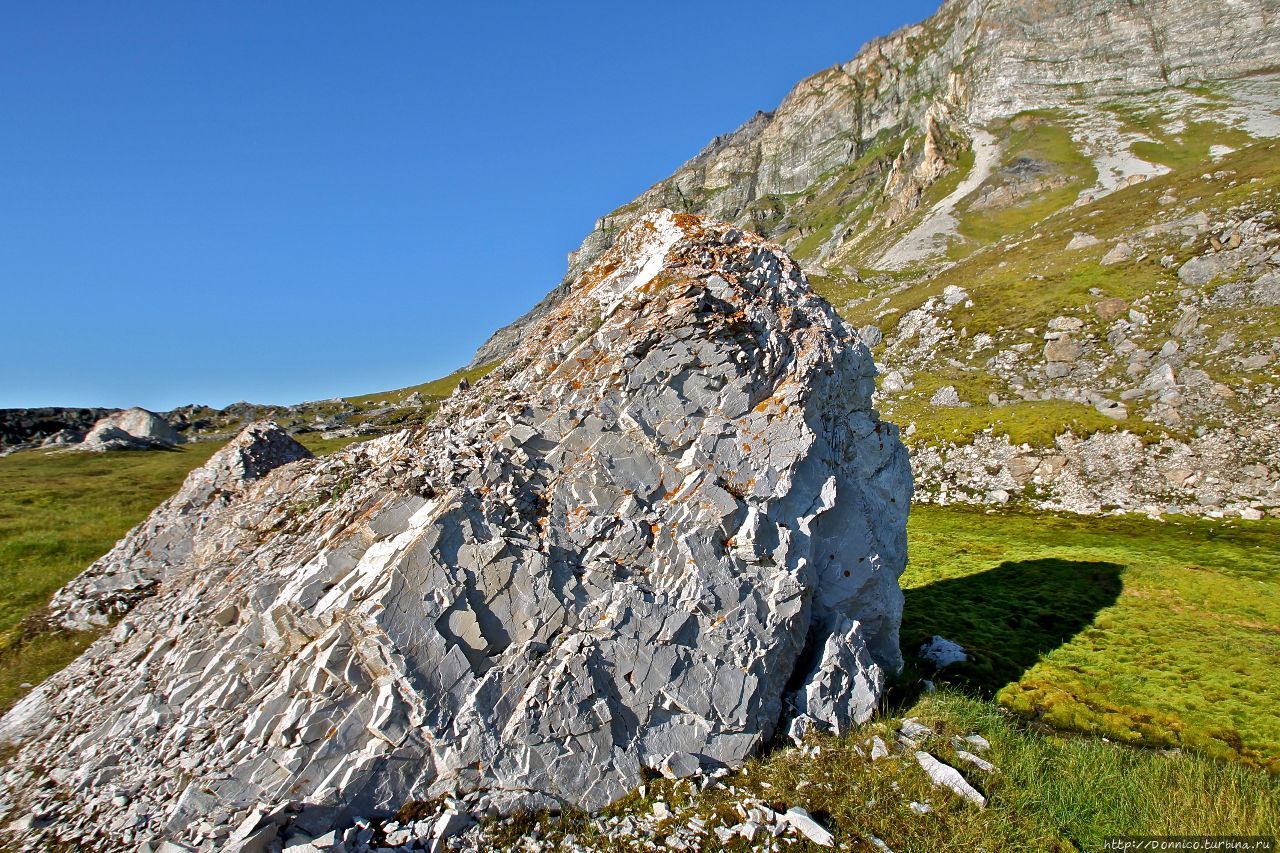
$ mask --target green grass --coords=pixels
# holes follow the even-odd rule
[[[336,452],[356,443],[369,440],[372,436],[349,436],[329,438],[325,438],[319,433],[305,433],[294,436],[295,440],[304,446],[316,456],[321,456]]]
[[[999,405],[989,404],[987,396],[994,388],[986,373],[952,370],[941,370],[917,375],[913,392],[886,407],[886,414],[903,428],[914,423],[917,431],[903,439],[911,447],[949,442],[962,445],[972,440],[975,435],[987,430],[996,435],[1007,435],[1013,445],[1025,443],[1041,447],[1052,447],[1056,436],[1068,430],[1080,438],[1097,433],[1124,429],[1142,437],[1155,438],[1159,433],[1151,424],[1134,418],[1121,422],[1111,419],[1087,404],[1061,400],[1003,402]],[[972,405],[960,407],[935,407],[930,402],[933,392],[946,385],[955,386],[962,401]]]
[[[400,389],[344,398],[348,402],[360,408],[368,408],[376,406],[385,401],[389,403],[400,402],[415,393],[420,393],[425,402],[437,401],[449,397],[457,387],[461,379],[465,377],[469,382],[474,383],[496,367],[498,362],[493,362],[473,368],[459,370],[447,376],[421,384]]]
[[[1093,733],[1128,743],[1184,748],[1280,770],[1280,606],[1280,523],[1273,521],[1226,523],[1182,518],[1158,522],[1137,516],[1097,518],[971,511],[917,505],[910,524],[911,565],[903,580],[906,596],[902,646],[909,652],[937,633],[972,649],[975,659],[946,673],[948,680],[1053,727]]]
[[[1232,126],[1209,120],[1190,120],[1176,133],[1166,130],[1164,111],[1156,109],[1145,111],[1114,105],[1113,110],[1124,122],[1126,130],[1140,133],[1150,137],[1150,141],[1139,141],[1132,144],[1129,149],[1141,159],[1168,167],[1173,170],[1200,171],[1213,171],[1215,167],[1210,157],[1210,148],[1214,145],[1225,145],[1236,149],[1256,142],[1248,133]]]
[[[751,796],[780,809],[798,804],[818,817],[847,849],[870,850],[873,835],[896,851],[1099,850],[1108,835],[1269,834],[1280,832],[1280,721],[1275,712],[1280,696],[1280,524],[1276,524],[983,513],[956,508],[914,507],[909,525],[911,563],[902,581],[907,596],[901,637],[909,665],[873,724],[844,738],[817,737],[818,756],[781,745],[722,781],[733,788],[696,793],[686,784],[658,779],[597,815],[529,815],[491,828],[500,844],[511,847],[532,831],[551,838],[571,834],[584,843],[601,838],[600,819],[650,812],[659,799],[677,812],[670,828],[696,817],[724,827],[741,821],[733,805]],[[870,762],[866,744],[875,733],[891,744],[896,723],[910,715],[938,733],[922,745],[963,772],[989,799],[982,811],[930,786],[910,755]],[[974,660],[937,675],[912,660],[920,643],[936,633],[966,645]],[[949,737],[977,732],[992,742],[988,757],[1000,770],[990,777],[959,762]],[[908,809],[909,801],[929,802],[935,811],[922,817]],[[935,694],[920,691],[924,676],[940,686]],[[740,838],[727,849],[751,849]],[[710,834],[704,849],[721,849]]]
[[[1045,190],[1010,205],[960,213],[958,223],[959,234],[971,241],[970,245],[953,247],[952,257],[958,257],[973,248],[972,243],[988,244],[1021,232],[1074,202],[1082,189],[1097,180],[1097,172],[1091,161],[1078,150],[1063,117],[1051,112],[1040,111],[1023,114],[1009,121],[1006,129],[996,128],[998,135],[1007,135],[1007,143],[1002,155],[1001,167],[1011,167],[1019,158],[1027,157],[1050,165],[1055,173],[1069,180],[1065,186]],[[1006,177],[998,172],[985,182],[983,187],[993,187],[1006,182]]]
[[[353,427],[368,423],[382,433],[423,424],[432,418],[441,401],[449,397],[457,388],[460,380],[465,378],[472,384],[483,377],[499,363],[494,362],[474,368],[459,370],[447,376],[425,383],[396,390],[344,398],[349,403],[356,407],[357,411],[346,418],[345,423]],[[422,405],[401,408],[375,415],[368,413],[386,404],[399,404],[415,393],[419,393],[422,400]]]

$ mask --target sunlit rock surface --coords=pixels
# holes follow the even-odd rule
[[[166,558],[155,588],[79,660],[36,690],[0,722],[0,735],[19,752],[0,781],[10,836],[34,845],[60,839],[111,851],[165,838],[201,849],[257,849],[276,836],[317,835],[413,801],[453,792],[477,810],[609,803],[642,782],[642,768],[736,765],[783,729],[843,729],[869,717],[887,674],[897,668],[910,471],[897,431],[870,408],[874,370],[869,353],[778,247],[731,227],[661,210],[640,220],[586,272],[495,373],[446,402],[431,426],[354,446],[334,457],[288,463],[231,495],[177,543],[161,511],[133,534],[129,553]]]

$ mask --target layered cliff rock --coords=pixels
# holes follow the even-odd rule
[[[642,218],[584,273],[496,372],[447,401],[430,427],[370,441],[328,458],[287,463],[249,483],[234,453],[191,475],[180,510],[171,501],[121,547],[163,564],[150,593],[80,659],[32,693],[0,722],[0,734],[16,753],[0,783],[12,843],[69,843],[113,851],[165,839],[203,849],[260,849],[274,838],[302,841],[415,800],[456,793],[477,809],[604,805],[639,784],[645,766],[675,773],[740,762],[781,730],[844,729],[870,716],[888,673],[896,669],[910,471],[897,431],[871,409],[875,370],[868,352],[780,248],[732,227],[664,211]],[[221,494],[229,461],[237,493]],[[83,584],[63,597],[83,600]]]

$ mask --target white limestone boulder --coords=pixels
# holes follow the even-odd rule
[[[638,786],[643,771],[740,764],[800,714],[813,727],[839,730],[865,718],[900,659],[898,642],[911,470],[896,428],[878,420],[871,404],[875,370],[869,353],[780,248],[731,227],[661,210],[640,220],[584,274],[492,375],[445,401],[433,423],[270,472],[225,506],[136,533],[129,566],[163,553],[162,579],[109,634],[0,721],[0,735],[17,753],[0,779],[0,800],[19,810],[63,793],[67,804],[50,827],[26,830],[22,840],[59,838],[105,851],[159,840],[219,850],[258,814],[288,815],[269,831],[314,836],[445,793],[469,798],[476,811],[566,805],[597,809]],[[130,792],[122,808],[106,790]]]
[[[185,438],[178,433],[160,416],[145,409],[136,407],[113,413],[97,421],[77,449],[100,452],[110,450],[133,449],[145,449],[171,447],[185,442]]]

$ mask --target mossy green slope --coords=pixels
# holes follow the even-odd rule
[[[963,258],[926,279],[892,274],[857,283],[834,277],[814,277],[815,288],[834,303],[853,325],[875,324],[888,332],[902,316],[953,285],[965,288],[973,301],[954,308],[948,320],[965,335],[961,345],[940,352],[917,373],[914,390],[887,398],[882,409],[888,419],[918,427],[909,443],[962,442],[986,427],[1014,441],[1050,446],[1054,435],[1070,430],[1080,438],[1098,431],[1122,429],[1152,438],[1162,435],[1181,436],[1180,429],[1143,420],[1146,402],[1135,401],[1131,416],[1121,425],[1085,405],[1062,400],[1036,401],[1009,400],[1013,390],[995,380],[984,364],[996,353],[1026,344],[1034,355],[1043,344],[1042,333],[1051,318],[1064,314],[1081,318],[1086,323],[1080,334],[1105,339],[1108,326],[1089,309],[1101,298],[1141,299],[1152,324],[1132,337],[1137,344],[1156,350],[1171,337],[1170,328],[1178,321],[1181,284],[1172,270],[1208,248],[1209,233],[1189,242],[1177,231],[1145,241],[1156,244],[1135,258],[1108,266],[1098,263],[1112,245],[1161,220],[1234,210],[1239,217],[1280,207],[1280,149],[1275,142],[1258,142],[1222,156],[1212,168],[1230,177],[1205,180],[1198,169],[1182,169],[1115,192],[1089,204],[1063,208],[1042,219],[1032,219],[987,246],[971,242]],[[1214,305],[1202,310],[1200,320],[1214,337],[1229,332],[1241,343],[1269,344],[1280,325],[1280,307]],[[1221,353],[1205,352],[1198,365],[1215,381],[1236,389],[1267,380],[1266,370],[1241,371],[1234,360]],[[1217,427],[1250,403],[1246,395],[1225,397],[1220,412],[1192,425],[1207,428]],[[953,385],[973,408],[945,409],[928,404],[932,392],[942,385]],[[1102,241],[1094,247],[1070,251],[1065,248],[1076,233],[1086,233]],[[962,216],[961,232],[981,233],[992,220]],[[1095,381],[1122,378],[1123,362],[1119,360]],[[992,391],[1006,398],[1002,405],[990,406],[985,402]],[[983,333],[993,337],[985,347],[970,343]]]

